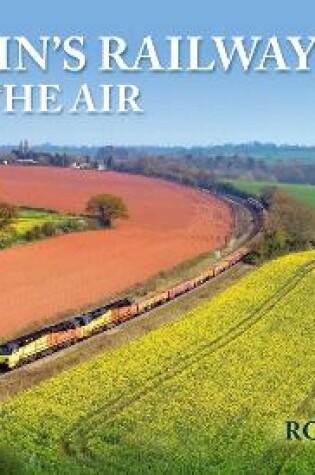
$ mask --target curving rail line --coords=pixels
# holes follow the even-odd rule
[[[263,208],[260,202],[251,198],[243,199],[225,195],[219,197],[230,203],[235,203],[248,209],[252,217],[252,227],[241,242],[241,247],[194,278],[181,283],[141,302],[136,302],[128,298],[119,300],[93,310],[73,317],[59,323],[8,342],[0,346],[0,370],[4,372],[15,369],[20,366],[46,356],[54,352],[77,343],[96,334],[100,333],[150,311],[158,306],[163,305],[202,285],[218,275],[226,271],[239,262],[248,254],[249,250],[246,246],[259,231],[261,227],[264,213]]]

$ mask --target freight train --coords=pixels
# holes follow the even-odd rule
[[[204,272],[193,278],[139,302],[129,298],[122,299],[88,312],[78,315],[54,325],[50,326],[0,345],[0,372],[8,371],[39,358],[50,354],[58,350],[76,343],[120,324],[175,299],[199,286],[235,265],[247,255],[249,251],[245,246],[231,254],[222,261],[204,271]]]

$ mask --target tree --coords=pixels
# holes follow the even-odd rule
[[[16,217],[17,213],[16,208],[12,205],[8,203],[2,202],[0,202],[0,229],[4,228],[11,223],[14,218]]]
[[[86,212],[94,217],[98,218],[102,225],[108,226],[112,226],[113,221],[117,219],[125,219],[129,217],[128,211],[127,207],[121,198],[117,196],[109,194],[100,194],[92,197],[88,202],[86,208]]]
[[[262,198],[268,210],[262,229],[258,236],[254,241],[252,251],[251,260],[258,263],[270,258],[289,252],[308,249],[314,245],[315,239],[315,215],[312,209],[302,203],[295,198],[276,188],[267,188],[263,193]]]
[[[110,170],[113,169],[114,161],[112,156],[110,156],[106,159],[104,159],[104,164],[106,168],[106,169]]]

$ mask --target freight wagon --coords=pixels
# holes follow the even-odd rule
[[[138,303],[138,313],[140,314],[148,311],[152,309],[152,308],[156,308],[157,306],[161,305],[169,300],[169,295],[168,290],[164,292],[160,293],[145,300]]]
[[[65,347],[112,327],[120,324],[184,294],[201,285],[207,281],[230,268],[242,259],[249,251],[244,247],[213,267],[209,268],[194,278],[183,282],[167,290],[138,303],[129,298],[119,300],[86,313],[81,314],[57,324],[45,328],[9,342],[0,346],[0,370],[9,370]]]

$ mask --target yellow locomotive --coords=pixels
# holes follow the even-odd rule
[[[228,256],[222,261],[193,278],[139,302],[126,298],[114,302],[89,312],[78,315],[72,318],[8,342],[0,346],[0,370],[9,370],[65,347],[131,319],[138,315],[147,312],[192,290],[227,270],[240,261],[250,251],[244,247]]]

